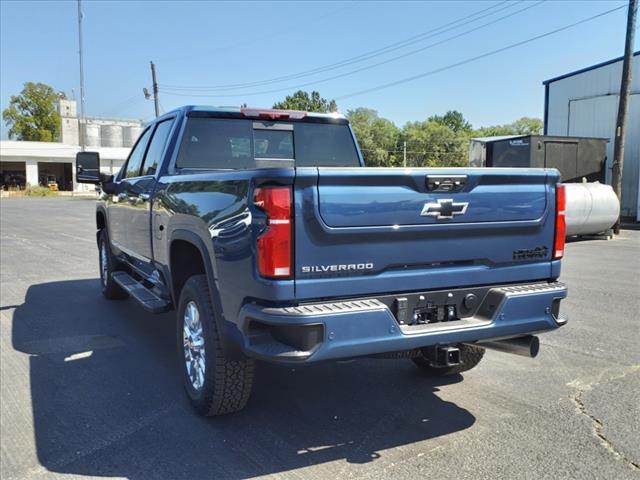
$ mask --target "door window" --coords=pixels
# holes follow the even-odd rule
[[[174,120],[170,119],[161,122],[156,126],[154,134],[148,148],[142,170],[142,175],[155,175],[159,164],[172,127],[173,121]]]
[[[124,177],[127,178],[136,177],[140,175],[140,170],[145,151],[151,134],[151,130],[149,127],[142,135],[131,152],[125,168],[125,173]]]

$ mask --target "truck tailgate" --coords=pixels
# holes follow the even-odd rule
[[[295,184],[295,296],[300,299],[396,292],[546,279],[550,277],[554,233],[555,185],[558,180],[558,171],[537,169],[397,169],[375,168],[297,168]]]

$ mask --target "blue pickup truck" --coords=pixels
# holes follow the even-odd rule
[[[101,174],[98,153],[81,151],[77,158],[77,181],[101,185],[96,220],[102,293],[109,299],[130,297],[152,313],[176,310],[178,351],[186,392],[196,409],[204,415],[218,415],[243,409],[251,393],[255,359],[291,365],[368,356],[411,359],[418,367],[433,375],[459,374],[479,364],[486,347],[534,357],[539,345],[536,333],[553,330],[567,323],[558,308],[568,289],[558,280],[564,247],[564,192],[556,169],[366,168],[353,133],[345,116],[294,111],[187,106],[158,117],[145,128],[118,175]]]

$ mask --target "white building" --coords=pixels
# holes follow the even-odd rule
[[[0,141],[0,185],[5,189],[24,188],[25,184],[36,185],[46,185],[51,178],[58,184],[59,191],[91,191],[94,186],[85,184],[77,184],[75,176],[75,156],[81,149],[76,145],[66,145],[62,143],[15,141]],[[101,170],[106,173],[117,173],[128,156],[130,148],[126,147],[91,147],[90,150],[100,152]]]
[[[610,183],[618,105],[622,71],[622,58],[618,58],[554,78],[545,81],[545,134],[563,136],[595,137],[608,138],[606,173],[606,182]],[[621,216],[634,218],[640,222],[640,131],[640,51],[634,53],[632,64],[632,81],[627,122],[624,165],[622,184]]]
[[[126,159],[131,148],[142,131],[143,123],[139,120],[124,120],[88,117],[82,122],[78,120],[76,101],[69,99],[60,99],[57,108],[61,118],[61,137],[59,143],[48,142],[0,141],[0,189],[20,189],[27,185],[45,185],[51,181],[55,181],[61,191],[85,191],[93,189],[91,185],[78,184],[75,179],[75,155],[80,149],[80,134],[84,134],[84,141],[87,150],[100,152],[102,170],[106,173],[116,173]]]

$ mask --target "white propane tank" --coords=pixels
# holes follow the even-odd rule
[[[620,210],[620,203],[611,186],[596,182],[594,183],[565,183],[566,199],[566,207],[565,211],[566,221],[566,236],[597,234],[611,228],[618,218]]]

